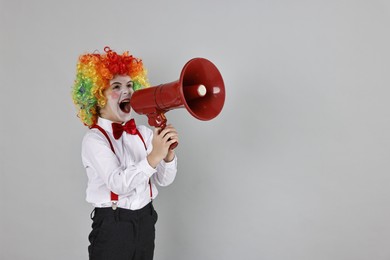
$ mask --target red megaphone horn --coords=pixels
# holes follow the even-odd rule
[[[135,91],[131,98],[131,107],[139,114],[143,114],[147,115],[149,125],[156,127],[165,128],[167,120],[164,114],[170,110],[178,108],[186,108],[191,115],[200,120],[210,120],[216,117],[221,111],[223,107],[225,99],[225,89],[223,79],[220,73],[214,64],[208,60],[203,58],[194,58],[187,62],[181,71],[180,78],[176,81]],[[178,145],[175,143],[171,145],[170,149],[173,149]]]

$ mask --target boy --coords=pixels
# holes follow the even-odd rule
[[[174,127],[169,124],[164,130],[157,128],[153,131],[144,126],[136,126],[131,116],[130,98],[133,92],[141,88],[149,86],[144,67],[141,60],[132,56],[127,52],[119,55],[108,47],[104,47],[105,54],[94,53],[81,55],[77,67],[77,74],[73,90],[73,100],[79,110],[78,114],[83,123],[90,128],[82,141],[82,161],[87,173],[88,179],[86,194],[86,200],[95,207],[91,217],[93,219],[92,230],[89,236],[90,245],[88,248],[90,260],[107,259],[113,260],[132,259],[153,259],[155,232],[155,224],[157,220],[157,214],[152,205],[152,200],[156,197],[158,192],[156,186],[167,186],[173,182],[177,171],[177,158],[173,150],[169,149],[170,145],[178,141],[178,134]]]

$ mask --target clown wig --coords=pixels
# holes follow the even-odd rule
[[[104,47],[104,54],[98,54],[96,53],[80,55],[77,65],[77,72],[72,94],[73,100],[78,110],[78,116],[87,127],[96,124],[99,113],[99,108],[103,108],[106,104],[107,101],[103,93],[109,86],[109,81],[116,75],[125,75],[130,76],[134,84],[132,89],[137,90],[145,87],[149,87],[146,70],[143,66],[142,60],[134,57],[126,51],[121,55],[119,55],[108,47]]]

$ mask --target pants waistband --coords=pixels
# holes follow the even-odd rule
[[[137,210],[133,210],[121,208],[118,207],[116,210],[113,210],[112,207],[99,208],[95,208],[92,212],[91,215],[91,219],[99,218],[104,217],[111,217],[111,216],[116,219],[118,219],[118,218],[122,220],[131,219],[139,217],[146,215],[149,215],[153,213],[154,209],[152,202],[151,202],[142,208]]]

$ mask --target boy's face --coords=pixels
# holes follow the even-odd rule
[[[131,118],[130,113],[131,109],[130,102],[130,98],[134,91],[133,88],[133,82],[129,76],[125,75],[117,75],[112,79],[110,81],[110,86],[103,93],[107,100],[106,106],[100,109],[100,116],[111,121],[120,123],[129,121]]]

